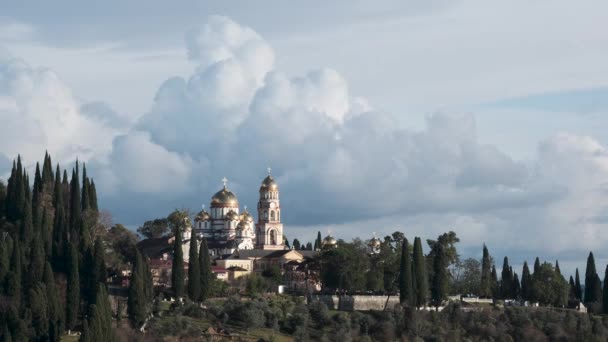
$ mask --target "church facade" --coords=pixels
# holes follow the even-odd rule
[[[223,179],[224,187],[212,196],[208,213],[204,208],[195,216],[191,234],[199,239],[206,238],[210,253],[214,256],[218,256],[230,254],[237,250],[250,250],[254,249],[272,251],[287,249],[283,241],[283,226],[281,222],[281,212],[278,185],[272,176],[269,169],[268,176],[262,181],[259,191],[259,198],[257,206],[257,218],[253,217],[246,208],[241,212],[237,196],[227,186],[227,179]]]

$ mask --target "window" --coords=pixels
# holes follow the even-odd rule
[[[275,211],[273,210],[271,210],[270,215],[270,219],[271,221],[275,221]]]
[[[272,245],[276,245],[276,230],[271,230],[270,233],[270,244]]]

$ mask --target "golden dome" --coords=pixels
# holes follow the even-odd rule
[[[245,210],[241,216],[241,221],[250,222],[254,221],[253,220],[253,218],[248,211]]]
[[[238,220],[239,216],[235,211],[231,210],[225,215],[225,219],[233,221]]]
[[[223,189],[219,191],[214,195],[213,196],[211,200],[211,204],[212,206],[216,205],[223,206],[227,205],[230,206],[238,206],[238,200],[235,194],[229,190],[225,187]]]
[[[324,238],[322,242],[323,246],[335,246],[337,243],[336,239],[334,238],[330,235],[328,235],[328,236]]]
[[[268,175],[263,181],[260,188],[260,191],[270,191],[270,190],[274,191],[278,191],[279,189],[277,184],[274,179],[271,175]]]
[[[375,237],[371,239],[368,245],[373,248],[379,248],[381,244],[381,240]]]
[[[201,210],[195,217],[195,221],[206,221],[210,220],[210,215],[205,210]]]

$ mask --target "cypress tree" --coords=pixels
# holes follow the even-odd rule
[[[78,177],[77,172],[73,169],[70,185],[70,235],[73,241],[78,241],[82,237],[81,233],[82,227],[81,206],[80,195],[80,186]],[[85,250],[88,245],[81,246],[81,250]]]
[[[197,240],[195,236],[192,236],[190,240],[189,251],[188,283],[188,294],[189,298],[193,301],[198,301],[200,297],[201,273],[199,261],[198,252]]]
[[[90,207],[90,185],[86,170],[86,164],[83,163],[82,185],[81,208],[83,212],[89,209]]]
[[[55,211],[53,226],[53,234],[52,249],[53,263],[56,267],[57,270],[66,271],[65,263],[67,265],[65,252],[67,249],[67,245],[69,237],[68,232],[68,220],[67,220],[64,202],[64,188],[58,176],[56,179],[53,199]],[[57,168],[57,174],[60,174],[59,165]]]
[[[127,312],[129,320],[133,328],[138,329],[145,322],[147,314],[148,302],[147,302],[144,288],[145,284],[144,277],[144,262],[139,250],[135,249],[135,260],[133,266],[131,278],[129,283],[127,307]]]
[[[409,251],[408,240],[404,238],[402,246],[401,256],[400,271],[399,281],[400,297],[400,303],[403,305],[412,305],[415,303],[414,299],[414,295],[412,287],[413,282],[412,275],[412,270],[411,257]]]
[[[603,308],[603,313],[608,314],[608,265],[607,265],[605,270],[605,274],[603,286],[603,294],[602,298]]]
[[[292,245],[294,250],[299,250],[301,249],[301,245],[298,239],[296,239],[298,238],[294,239]]]
[[[416,283],[415,285],[416,291],[416,306],[419,308],[425,306],[427,302],[428,286],[427,280],[426,265],[426,261],[423,254],[421,240],[419,237],[415,237],[414,243],[413,256],[413,262],[415,274],[414,278]]]
[[[48,308],[46,294],[46,289],[44,285],[40,283],[36,283],[29,291],[28,299],[29,301],[29,306],[32,314],[31,321],[35,336],[34,336],[36,340],[44,340],[48,338],[49,325]]]
[[[89,327],[88,320],[84,320],[81,334],[79,340],[79,342],[91,342],[91,334],[89,330]],[[93,309],[90,310],[94,310],[94,307]]]
[[[528,261],[525,261],[523,267],[521,283],[521,290],[522,298],[527,301],[529,301],[531,296],[531,291],[532,287],[531,280],[531,276],[527,262]]]
[[[435,244],[435,248],[433,260],[433,277],[431,291],[431,296],[434,303],[437,308],[440,306],[443,301],[447,298],[448,286],[447,259],[443,245],[439,243]]]
[[[56,285],[52,268],[49,262],[46,261],[43,279],[44,283],[46,286],[46,292],[48,307],[49,327],[49,331],[48,335],[51,342],[59,341],[62,332],[63,316],[63,312],[61,308]]]
[[[595,289],[595,279],[597,276],[594,257],[592,252],[590,252],[587,260],[587,264],[585,278],[585,287],[584,302],[587,303],[597,302],[600,299],[596,296],[597,292],[597,289]]]
[[[492,298],[496,299],[499,295],[499,284],[498,282],[496,269],[494,265],[492,265],[491,276],[492,294]]]
[[[579,299],[577,300],[582,301],[582,294],[583,296],[582,287],[580,281],[579,271],[577,267],[576,269],[575,276],[575,287],[576,299]]]
[[[480,290],[479,296],[483,297],[488,298],[492,296],[491,275],[491,261],[488,250],[484,243],[483,248],[482,265]]]
[[[571,275],[569,281],[569,300],[576,300],[576,289],[574,279]]]
[[[511,294],[514,299],[520,298],[521,296],[521,287],[519,278],[517,273],[514,273],[513,276],[513,281],[511,289]]]
[[[181,300],[184,294],[184,269],[183,265],[182,234],[179,224],[175,229],[175,236],[173,250],[172,273],[172,288],[177,300]]]
[[[90,206],[95,212],[99,211],[98,206],[96,189],[95,184],[93,180],[91,180],[90,188],[89,190]]]
[[[558,260],[556,260],[555,266],[555,270],[556,274],[560,275],[561,277],[561,271],[560,269]]]
[[[66,310],[66,328],[71,330],[76,326],[80,304],[80,287],[79,264],[79,259],[78,250],[75,244],[71,243],[69,246],[68,256],[69,254],[69,268],[67,289]]]
[[[536,257],[534,265],[533,272],[536,273],[539,271],[540,267],[540,262],[538,257]]]
[[[211,289],[212,283],[214,276],[211,269],[211,262],[207,244],[206,240],[203,236],[200,247],[199,256],[200,278],[201,283],[200,290],[200,301],[205,301],[211,294]]]
[[[317,237],[315,241],[315,250],[320,250],[322,246],[322,236],[320,231],[318,231]]]
[[[53,235],[53,223],[49,214],[46,207],[44,207],[42,213],[41,237],[45,251],[45,255],[48,257],[52,256]]]
[[[23,243],[23,251],[27,253],[26,255],[29,255],[29,246],[33,238],[34,233],[33,226],[32,208],[31,195],[29,191],[25,191],[25,197],[23,211],[23,215],[21,223],[20,234],[20,238]],[[27,181],[27,176],[24,180]]]
[[[501,295],[503,299],[506,299],[512,297],[511,288],[512,288],[513,280],[511,276],[511,271],[509,266],[508,257],[505,256],[503,262],[503,267],[501,277]]]
[[[21,305],[22,279],[22,272],[23,268],[22,259],[21,244],[19,240],[15,239],[13,243],[13,252],[11,260],[10,271],[8,276],[6,293],[12,300],[15,307],[18,312]]]
[[[26,276],[28,280],[27,283],[28,288],[37,282],[42,281],[43,277],[46,259],[46,254],[43,247],[41,239],[39,233],[33,241],[32,252],[31,252],[29,268]]]
[[[0,293],[4,292],[3,291],[3,284],[5,284],[5,278],[9,271],[10,267],[9,243],[10,236],[6,235],[8,236],[4,240],[0,234]]]
[[[108,300],[108,295],[105,287],[106,286],[100,283],[96,291],[97,295],[94,305],[90,305],[89,311],[88,328],[88,340],[92,342],[100,342],[113,341],[114,337],[112,331],[112,314]]]
[[[36,165],[35,174],[32,195],[32,205],[33,223],[34,231],[36,232],[41,231],[42,221],[42,205],[41,200],[43,193],[43,187],[42,178],[40,172],[39,164],[37,162]]]

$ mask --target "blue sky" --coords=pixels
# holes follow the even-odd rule
[[[600,249],[607,241],[605,213],[608,208],[608,46],[607,3],[600,1],[512,1],[498,4],[475,0],[399,1],[267,2],[145,1],[108,1],[92,5],[74,1],[4,3],[0,21],[0,175],[5,175],[11,159],[20,152],[31,166],[48,149],[57,161],[68,166],[76,157],[86,161],[100,188],[102,206],[112,212],[115,221],[135,227],[146,219],[163,216],[176,207],[200,208],[221,185],[220,178],[228,177],[242,204],[254,209],[258,185],[270,164],[282,190],[283,216],[288,237],[309,240],[320,230],[346,238],[388,234],[395,230],[429,239],[450,228],[458,231],[464,255],[478,255],[484,240],[498,259],[506,253],[517,264],[538,255],[549,260],[559,258],[563,270],[582,264],[589,250],[595,250],[597,260],[608,261]]]

